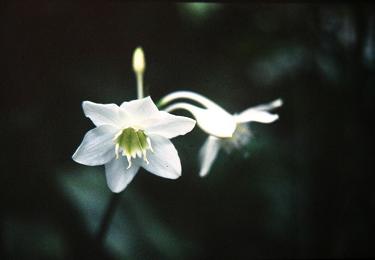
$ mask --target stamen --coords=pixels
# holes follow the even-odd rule
[[[142,151],[143,155],[143,158],[146,163],[149,164],[149,161],[147,160],[146,151],[144,151],[146,150]]]
[[[129,169],[131,166],[131,158],[129,156],[125,156],[127,157],[128,165],[127,169]]]
[[[117,142],[115,146],[115,151],[116,159],[120,158],[119,157],[118,153],[119,151],[119,145]]]
[[[150,138],[146,137],[148,138],[146,139],[150,150],[153,154],[154,152],[154,151],[152,147]]]

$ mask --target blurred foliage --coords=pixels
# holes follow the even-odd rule
[[[44,258],[154,259],[311,258],[368,257],[375,256],[373,246],[375,195],[372,188],[374,168],[372,164],[374,92],[375,9],[371,4],[346,5],[285,4],[149,3],[76,3],[61,1],[9,1],[2,4],[1,15],[3,78],[1,84],[3,125],[1,129],[4,153],[2,159],[1,259]],[[285,105],[277,110],[281,120],[269,125],[251,124],[253,139],[245,150],[227,154],[222,151],[207,178],[199,179],[197,153],[207,136],[196,128],[191,134],[173,140],[179,152],[183,167],[183,177],[173,181],[159,178],[142,170],[122,194],[103,248],[96,244],[95,235],[111,196],[105,182],[104,167],[86,167],[75,163],[70,159],[85,132],[94,126],[83,114],[80,103],[84,100],[105,103],[119,103],[136,97],[135,81],[131,68],[131,52],[139,45],[145,50],[147,62],[145,88],[155,101],[171,91],[187,89],[204,94],[220,104],[232,113],[281,97]]]
[[[121,203],[116,210],[115,216],[112,221],[107,240],[106,246],[114,255],[122,258],[127,257],[147,258],[149,256],[156,256],[160,255],[160,258],[175,258],[181,255],[183,249],[188,249],[189,241],[183,241],[175,235],[171,228],[161,221],[159,217],[154,213],[152,207],[139,195],[131,187],[127,191],[127,196],[122,199]],[[58,174],[59,182],[63,191],[75,207],[79,212],[85,224],[88,231],[94,236],[98,230],[101,219],[106,209],[106,205],[111,198],[107,188],[102,168],[98,167],[93,169],[70,173],[71,169],[63,171]],[[173,244],[173,247],[167,246]]]

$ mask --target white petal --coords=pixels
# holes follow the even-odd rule
[[[269,103],[259,105],[255,107],[251,107],[256,110],[268,111],[278,107],[282,106],[283,103],[282,99],[279,98],[279,99],[273,101]]]
[[[251,122],[251,121],[263,123],[271,123],[278,119],[280,117],[276,114],[272,114],[268,112],[254,109],[255,108],[250,108],[237,115],[235,115],[236,122],[239,123]]]
[[[184,109],[192,113],[196,120],[199,127],[210,135],[211,135],[223,138],[228,137],[232,137],[233,134],[236,128],[236,124],[235,117],[226,112],[222,110],[210,109],[205,109],[197,107],[187,103],[177,103],[165,108],[167,112],[178,109]]]
[[[133,121],[139,122],[143,120],[158,114],[156,113],[160,112],[150,97],[146,97],[146,98],[134,100],[127,102],[123,102],[120,107],[129,115],[131,116]]]
[[[90,118],[95,125],[98,126],[108,124],[106,125],[111,125],[115,126],[119,124],[121,118],[120,117],[119,111],[120,111],[119,107],[115,104],[100,104],[88,101],[84,101],[82,104],[83,109],[86,116],[86,117]]]
[[[160,104],[161,105],[165,105],[170,102],[177,99],[189,99],[199,103],[203,106],[210,109],[221,110],[226,112],[224,109],[209,99],[197,93],[189,91],[177,91],[169,94],[161,99]]]
[[[158,176],[170,179],[175,179],[181,176],[181,163],[177,151],[174,146],[169,139],[159,136],[149,136],[151,141],[153,152],[147,150],[147,158],[149,162],[148,165],[146,162],[142,162],[142,167],[148,171]]]
[[[128,161],[125,157],[121,156],[121,157],[117,159],[115,158],[111,161],[105,165],[106,178],[108,186],[111,190],[113,192],[118,193],[125,189],[127,186],[132,180],[138,171],[139,170],[139,166],[134,164],[128,169],[127,170],[128,165]]]
[[[73,160],[79,163],[90,166],[101,165],[106,163],[112,159],[115,155],[114,147],[115,145],[112,139],[116,135],[117,129],[109,125],[102,125],[91,130],[87,132],[83,139],[82,143],[80,145],[72,156]]]
[[[201,167],[199,175],[203,177],[207,175],[213,163],[217,156],[218,152],[220,148],[220,139],[217,138],[212,136],[209,136],[200,150],[199,155],[199,156]]]
[[[196,121],[189,118],[181,116],[176,116],[163,111],[159,111],[158,116],[148,119],[142,124],[147,134],[156,135],[162,136],[169,139],[175,137],[179,135],[184,135],[189,132],[194,128]]]

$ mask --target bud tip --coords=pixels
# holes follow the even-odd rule
[[[136,73],[143,73],[145,69],[145,58],[144,53],[141,47],[137,47],[134,52],[133,55],[133,68]]]

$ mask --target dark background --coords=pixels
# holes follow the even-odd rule
[[[1,5],[1,60],[4,64],[1,85],[2,152],[1,161],[1,251],[4,258],[60,258],[145,259],[316,258],[367,257],[374,256],[374,210],[375,206],[373,152],[374,140],[372,122],[374,117],[375,15],[373,5],[253,4],[153,4],[97,3],[76,4],[60,1],[12,1]],[[118,103],[136,98],[136,85],[131,66],[132,51],[140,45],[146,52],[147,66],[145,78],[146,91],[155,101],[174,90],[191,90],[204,94],[233,113],[281,97],[285,105],[277,111],[281,120],[269,125],[257,124],[250,125],[255,137],[246,149],[229,154],[222,151],[207,178],[200,179],[197,154],[207,136],[197,128],[190,134],[173,140],[179,152],[183,168],[183,176],[175,181],[159,178],[142,170],[121,196],[103,248],[96,244],[94,236],[112,194],[105,184],[104,168],[83,166],[72,161],[71,156],[92,124],[83,114],[80,102],[87,100],[102,103]]]

